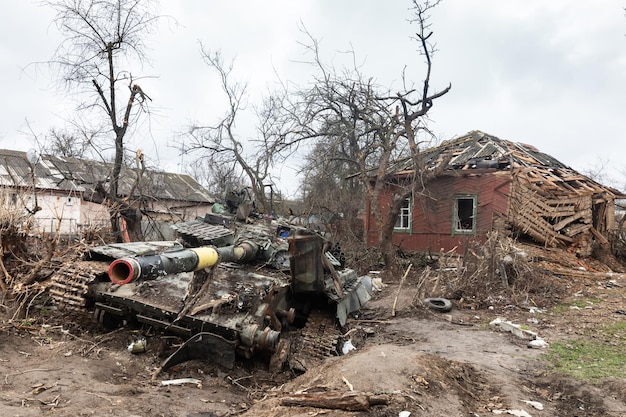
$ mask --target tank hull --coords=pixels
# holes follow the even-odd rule
[[[347,317],[369,299],[368,280],[357,276],[356,272],[343,266],[327,251],[328,243],[322,236],[305,229],[265,223],[256,224],[225,222],[205,227],[203,222],[177,225],[177,230],[184,231],[183,242],[147,242],[108,245],[92,248],[85,259],[109,267],[74,274],[66,270],[53,280],[60,304],[71,299],[78,302],[65,304],[76,309],[91,309],[102,323],[112,324],[126,322],[141,323],[182,337],[188,340],[161,365],[163,370],[185,360],[203,358],[209,359],[227,368],[232,367],[237,357],[251,358],[257,356],[271,359],[270,363],[282,365],[286,346],[280,343],[285,333],[305,327],[312,300],[317,300],[326,308],[331,307],[330,327],[346,325]],[[192,242],[202,242],[202,247],[186,247]]]

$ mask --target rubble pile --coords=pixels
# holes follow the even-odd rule
[[[568,288],[580,282],[580,278],[610,278],[622,271],[614,271],[605,263],[591,257],[581,257],[573,251],[557,248],[548,248],[529,243],[523,243],[493,231],[484,242],[472,242],[462,256],[452,252],[439,254],[438,268],[425,267],[419,278],[420,296],[415,298],[420,300],[425,297],[443,297],[455,300],[457,306],[475,309],[498,305],[551,305],[558,302]],[[616,262],[612,266],[617,269]]]

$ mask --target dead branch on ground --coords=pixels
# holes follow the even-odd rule
[[[347,392],[341,391],[327,391],[329,392],[301,393],[295,393],[287,395],[281,398],[281,405],[290,406],[300,406],[321,408],[328,409],[336,409],[350,411],[364,411],[369,409],[373,405],[387,405],[389,402],[389,396],[382,394],[376,394],[365,392],[361,392],[351,391]]]
[[[409,265],[401,279],[400,283],[399,284],[396,296],[393,303],[391,315],[394,317],[396,316],[396,309],[397,301],[401,291],[402,286],[407,276],[411,269],[412,265],[413,264],[409,264]]]

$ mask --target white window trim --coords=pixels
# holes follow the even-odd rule
[[[394,231],[410,231],[412,224],[412,200],[411,196],[406,198],[404,203],[396,220],[396,223],[394,227]],[[403,225],[403,220],[406,220],[406,225]]]
[[[475,234],[477,225],[476,226],[477,208],[477,195],[473,194],[469,194],[465,195],[456,195],[454,198],[453,210],[452,229],[452,234]],[[461,228],[460,224],[460,220],[458,214],[458,204],[460,200],[472,200],[472,214],[471,218],[472,222],[472,229],[467,229]]]

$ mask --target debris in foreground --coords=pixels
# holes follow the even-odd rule
[[[181,379],[176,379],[160,381],[162,386],[178,385],[189,384],[193,384],[197,386],[202,383],[202,381],[198,379],[192,378],[179,378]]]
[[[349,411],[363,411],[367,410],[374,405],[388,405],[389,399],[388,395],[351,391],[347,392],[341,391],[329,391],[320,393],[295,393],[282,397],[281,404],[287,406],[300,406],[321,408],[328,409],[337,409]]]

